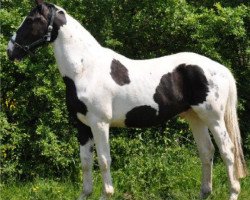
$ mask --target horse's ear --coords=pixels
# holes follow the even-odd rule
[[[44,0],[35,0],[36,4],[38,5],[42,5],[44,2]]]
[[[42,13],[43,10],[44,0],[35,0],[35,2],[37,5],[37,7],[40,13]]]

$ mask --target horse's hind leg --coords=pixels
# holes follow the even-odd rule
[[[218,147],[220,151],[221,156],[226,166],[227,172],[229,178],[230,190],[230,200],[237,200],[240,192],[240,185],[239,181],[236,177],[236,172],[234,168],[235,157],[234,154],[234,145],[232,141],[226,128],[225,122],[224,119],[224,112],[217,111],[220,110],[215,106],[218,104],[213,104],[212,108],[211,109],[207,109],[202,106],[199,106],[193,107],[194,110],[201,119],[207,124],[209,129],[213,136]]]
[[[240,185],[239,181],[236,177],[234,166],[235,159],[234,154],[234,145],[231,140],[226,128],[225,125],[224,119],[223,118],[219,120],[213,120],[213,121],[209,123],[209,129],[213,135],[217,145],[219,149],[223,160],[226,165],[230,186],[230,200],[237,200],[240,190]]]
[[[188,121],[198,148],[199,154],[202,164],[202,177],[201,190],[200,197],[204,199],[205,198],[206,198],[211,194],[212,190],[212,171],[213,163],[214,147],[211,141],[210,134],[209,136],[208,128],[204,122],[197,116],[198,115],[191,110],[190,110],[183,115],[186,120]]]

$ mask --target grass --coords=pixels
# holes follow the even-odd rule
[[[69,182],[65,182],[60,181],[60,182],[52,180],[40,179],[34,180],[36,181],[25,183],[13,183],[2,186],[1,189],[0,199],[3,200],[55,200],[63,200],[76,199],[77,195],[78,192],[79,194],[79,189],[77,184],[73,184]]]
[[[110,200],[194,200],[199,199],[200,179],[201,174],[200,161],[194,148],[169,147],[166,147],[166,145],[158,146],[150,144],[144,144],[137,140],[130,140],[124,142],[122,138],[117,137],[112,143],[112,149],[116,149],[112,154],[113,161],[112,166],[112,174],[115,190],[115,194]],[[38,178],[31,182],[22,182],[2,184],[0,186],[1,191],[0,196],[0,200],[76,200],[81,191],[81,180],[75,182],[67,180],[58,180]],[[228,199],[228,182],[224,166],[220,159],[216,159],[213,173],[213,193],[207,200],[224,200]],[[92,200],[100,199],[102,183],[99,171],[95,164],[94,177],[94,189],[93,194],[87,199]],[[239,200],[248,200],[250,196],[250,176],[241,181],[242,190]],[[250,166],[250,161],[247,165]]]
[[[152,200],[150,199],[158,200],[162,199],[177,200],[193,200],[198,199],[199,187],[199,179],[200,173],[195,165],[192,165],[184,167],[181,171],[186,171],[187,174],[178,173],[179,166],[174,167],[168,171],[156,172],[156,174],[148,172],[149,174],[147,179],[144,173],[139,168],[137,174],[135,169],[131,172],[119,170],[112,173],[116,192],[112,199],[117,200],[125,199],[126,200]],[[0,200],[45,200],[49,199],[58,200],[78,199],[77,198],[81,190],[81,182],[59,181],[48,179],[36,179],[36,181],[24,183],[12,183],[1,186]],[[228,190],[226,177],[224,173],[222,164],[215,165],[214,176],[214,190],[209,200],[223,200],[228,198]],[[242,188],[241,194],[239,200],[248,200],[250,195],[250,178],[248,177],[241,182]],[[95,200],[101,195],[101,180],[99,175],[96,171],[94,175],[95,186],[93,195],[88,199]],[[161,173],[166,173],[166,176],[170,176],[166,182],[162,182]],[[175,177],[175,181],[171,183],[168,181]],[[149,179],[153,179],[151,184]],[[172,175],[168,173],[173,172]],[[161,179],[158,182],[157,179]],[[175,167],[176,169],[172,171]]]

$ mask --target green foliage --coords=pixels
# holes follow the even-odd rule
[[[63,200],[76,199],[79,192],[79,188],[78,188],[70,182],[68,181],[63,182],[59,182],[54,180],[42,179],[40,180],[36,179],[35,181],[23,184],[8,184],[8,187],[2,186],[0,186],[1,192],[0,199],[3,200],[45,200],[49,199],[58,200]]]
[[[116,189],[115,194],[110,200],[183,200],[198,199],[200,183],[200,162],[193,150],[188,151],[186,148],[170,148],[163,145],[155,152],[155,146],[150,145],[145,145],[142,151],[137,149],[138,142],[131,142],[131,140],[125,139],[129,144],[132,150],[133,156],[125,156],[126,163],[121,169],[112,169],[112,174],[114,181],[114,185]],[[48,200],[46,199],[61,200],[76,199],[80,193],[82,185],[80,181],[74,182],[66,180],[62,181],[49,179],[35,179],[34,181],[22,183],[9,183],[4,185],[0,185],[1,192],[0,197],[1,200]],[[228,184],[224,166],[221,162],[215,164],[214,174],[213,172],[214,181],[213,184],[214,188],[213,193],[208,200],[220,200],[228,198]],[[102,185],[100,174],[99,172],[94,172],[94,193],[87,199],[92,200],[99,199]],[[240,182],[242,188],[239,200],[248,200],[250,193],[250,177],[248,177]]]
[[[182,0],[133,1],[123,0],[109,0],[105,1],[93,0],[88,1],[78,0],[67,1],[63,0],[52,1],[64,8],[88,29],[102,45],[113,49],[131,58],[138,59],[157,57],[182,51],[191,51],[205,55],[222,63],[232,70],[238,82],[239,96],[239,115],[246,156],[250,156],[250,125],[247,121],[250,117],[250,68],[250,42],[249,38],[250,30],[250,8],[249,3],[238,3],[238,1],[204,1]],[[3,0],[0,15],[2,32],[0,37],[1,81],[1,102],[0,125],[1,176],[3,181],[31,179],[38,177],[70,177],[74,180],[78,180],[80,171],[78,155],[78,144],[75,136],[76,132],[68,122],[64,93],[65,88],[56,66],[51,47],[39,49],[36,56],[23,61],[14,63],[9,61],[6,54],[6,48],[9,38],[17,28],[34,4],[27,0]],[[159,192],[159,197],[168,198],[164,195],[173,195],[170,191],[180,183],[172,177],[166,177],[165,173],[172,169],[171,165],[165,162],[178,162],[187,164],[185,159],[197,164],[197,160],[190,157],[186,150],[180,150],[178,146],[184,146],[189,149],[194,143],[185,123],[179,119],[175,119],[162,126],[144,130],[134,129],[130,130],[116,129],[112,131],[112,146],[113,168],[122,175],[117,184],[124,184],[124,188],[131,187],[130,192],[134,192],[132,186],[143,195],[143,190],[149,186],[148,174],[153,175],[158,168],[160,174],[159,177],[152,177],[153,184],[164,183],[163,179],[174,182],[172,186],[163,184]],[[140,178],[138,177],[125,176],[122,171],[128,174],[137,163],[144,167],[140,173],[143,178],[140,188],[132,183]],[[190,177],[188,168],[183,171],[174,175],[184,178]],[[177,147],[171,150],[166,149],[166,145]],[[175,152],[184,152],[184,157]],[[151,148],[146,148],[148,143]],[[155,154],[149,154],[152,150]],[[193,186],[197,186],[194,180]],[[164,190],[170,192],[164,194]],[[124,180],[128,181],[127,186]],[[165,161],[165,157],[170,159]],[[157,179],[162,180],[157,183]]]
[[[143,144],[142,146],[143,141],[137,140],[132,140],[126,145],[127,153],[129,155],[119,154],[124,158],[123,168],[114,172],[118,177],[115,181],[121,193],[124,194],[128,191],[131,196],[137,196],[137,199],[144,199],[145,195],[149,199],[178,199],[178,192],[180,195],[180,191],[176,192],[176,185],[186,191],[190,188],[196,187],[199,191],[199,173],[194,173],[199,167],[199,161],[197,157],[192,157],[192,152],[187,149],[176,146],[175,148],[169,148],[163,144],[160,146],[151,143]],[[114,166],[115,166],[117,160],[113,160]],[[196,169],[190,167],[196,164]],[[112,141],[115,145],[117,141]],[[121,141],[118,142],[120,146]]]

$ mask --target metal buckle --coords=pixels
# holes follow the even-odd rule
[[[49,32],[43,37],[45,41],[49,42],[51,39],[51,33]]]
[[[53,30],[53,26],[51,25],[49,25],[48,28],[48,32],[51,32]]]
[[[29,46],[24,46],[23,48],[27,53],[29,50]]]

